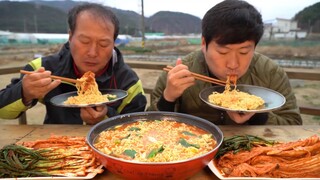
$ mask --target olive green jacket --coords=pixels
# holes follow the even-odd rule
[[[286,103],[281,108],[268,113],[268,119],[266,124],[275,125],[298,125],[302,124],[302,121],[297,103],[288,78],[284,70],[269,58],[258,53],[255,53],[247,72],[236,82],[239,84],[247,84],[265,87],[276,91],[282,94],[286,99]],[[200,81],[196,81],[196,84],[186,89],[182,96],[175,101],[175,111],[178,112],[194,115],[208,120],[218,125],[236,124],[228,116],[225,111],[218,110],[211,107],[202,101],[199,97],[200,91],[213,85],[212,84]],[[209,76],[208,68],[205,61],[203,53],[199,50],[189,54],[183,60],[183,64],[187,65],[190,71],[208,76]],[[151,103],[147,110],[150,111],[158,111],[157,104],[162,95],[166,85],[167,73],[163,72],[159,78],[151,96]]]

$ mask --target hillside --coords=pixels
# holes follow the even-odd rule
[[[6,30],[14,32],[26,32],[30,33],[34,32],[47,33],[67,33],[67,27],[66,18],[68,10],[78,4],[84,3],[86,1],[74,1],[70,0],[58,1],[34,0],[32,1],[17,2],[15,1],[0,1],[0,30]],[[201,19],[195,16],[188,14],[176,12],[161,11],[148,18],[145,16],[145,32],[162,32],[168,35],[175,34],[181,34],[200,33],[201,29]],[[303,30],[311,31],[314,33],[320,33],[320,1],[311,6],[305,8],[296,14],[293,19],[298,21],[298,26]],[[141,15],[133,11],[117,9],[115,8],[108,7],[113,11],[119,19],[120,23],[120,34],[129,34],[135,36],[141,36]]]
[[[201,31],[201,19],[195,16],[193,16],[189,14],[174,12],[166,11],[161,11],[148,18],[147,21],[147,25],[150,29],[152,33],[152,31],[158,32],[162,32],[166,34],[178,34],[176,33],[183,34],[198,33],[198,35]]]
[[[47,6],[28,3],[22,2],[14,2],[4,1],[0,3],[0,24],[1,30],[6,30],[14,32],[25,32],[29,33],[33,32],[56,33],[66,33],[67,31],[66,17],[66,13],[59,9],[54,8]]]
[[[67,11],[74,6],[84,2],[82,1],[72,1],[68,0],[66,1],[36,1],[20,2],[0,1],[0,30],[6,30],[14,32],[27,32],[56,33],[67,33],[67,22],[66,24]],[[189,14],[174,12],[159,12],[149,18],[145,18],[145,28],[147,32],[164,32],[167,34],[179,34],[200,33],[200,25],[201,19]],[[115,8],[108,7],[113,11],[119,19],[120,23],[120,34],[128,34],[136,36],[141,36],[141,15],[133,11],[120,10]]]
[[[310,32],[315,32],[319,33],[320,31],[320,2],[317,3],[311,6],[305,8],[301,11],[295,15],[294,19],[297,21],[298,21],[298,26],[301,28]]]

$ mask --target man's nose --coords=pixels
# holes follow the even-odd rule
[[[235,69],[239,67],[239,58],[236,54],[232,54],[228,59],[227,63],[227,67],[231,69]]]
[[[92,43],[89,49],[88,54],[90,57],[94,57],[97,56],[97,45],[94,43]]]

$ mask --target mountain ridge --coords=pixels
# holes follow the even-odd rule
[[[73,1],[69,0],[65,1],[28,1],[24,2],[8,1],[0,1],[0,30],[6,30],[16,32],[22,32],[33,33],[37,32],[46,33],[67,33],[67,22],[66,22],[68,10],[78,4],[85,3],[85,1]],[[168,12],[159,12],[149,17],[145,17],[145,32],[162,32],[167,35],[176,34],[186,34],[195,33],[199,34],[201,30],[200,24],[202,19],[192,15],[178,12]],[[106,6],[104,7],[109,8],[116,14],[120,22],[120,34],[127,34],[135,36],[141,36],[142,23],[141,22],[141,15],[133,11],[127,10],[123,10]],[[24,14],[23,17],[16,15],[18,14]],[[45,12],[41,10],[45,8]],[[163,16],[167,17],[164,20]]]
[[[57,1],[33,0],[24,2],[12,1],[0,1],[0,30],[16,32],[37,33],[67,33],[68,29],[67,24],[67,14],[68,10],[76,5],[87,2],[85,1],[71,1],[73,0]],[[144,30],[149,33],[156,32],[160,32],[166,35],[201,34],[201,20],[199,17],[186,13],[167,11],[160,11],[149,17],[144,17],[145,26]],[[131,10],[123,10],[106,6],[104,7],[109,8],[116,14],[120,22],[120,34],[127,34],[138,37],[142,35],[142,24],[141,15]],[[320,33],[320,6],[320,2],[305,8],[294,16],[293,19],[297,21],[300,28],[309,32]]]

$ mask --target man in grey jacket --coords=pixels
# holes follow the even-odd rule
[[[226,0],[213,7],[207,12],[202,20],[202,39],[201,50],[196,51],[188,55],[182,60],[177,60],[176,65],[168,74],[164,72],[159,78],[155,88],[151,96],[151,105],[147,110],[173,111],[190,114],[206,119],[216,124],[272,124],[293,125],[302,124],[302,120],[299,111],[294,94],[290,85],[289,80],[284,70],[275,63],[269,58],[256,52],[255,49],[263,34],[263,24],[261,14],[251,5],[244,1],[236,0]],[[214,84],[196,81],[190,72],[194,72],[226,81],[227,76],[238,76],[238,84],[247,84],[265,87],[281,93],[286,99],[286,103],[279,109],[272,112],[262,113],[240,113],[233,111],[223,111],[210,107],[199,99],[199,94],[202,89],[212,86]]]

